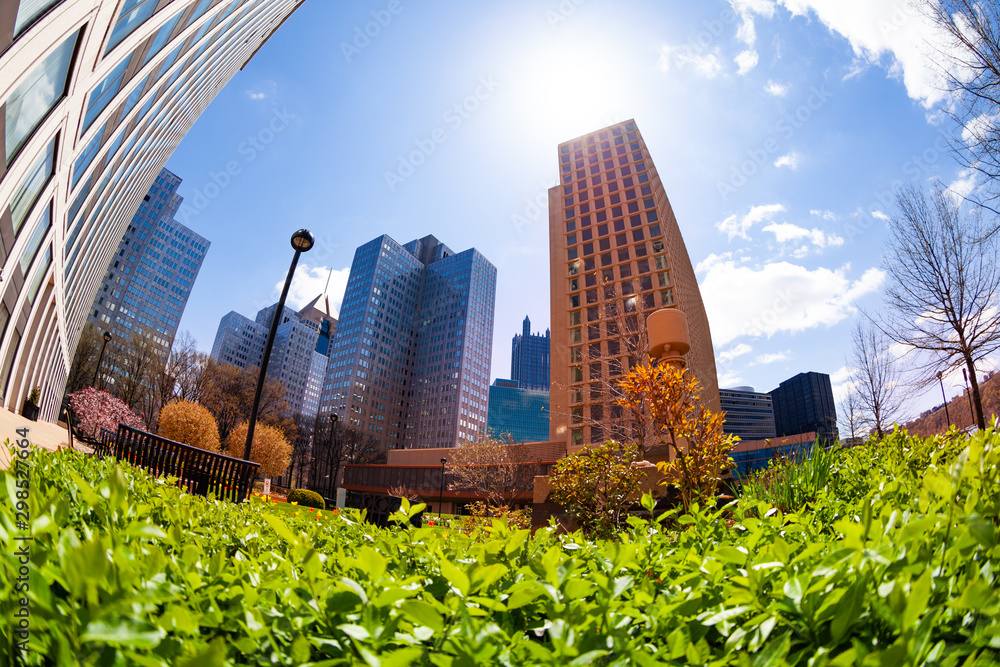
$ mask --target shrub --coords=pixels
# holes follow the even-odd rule
[[[145,425],[141,417],[131,410],[124,402],[105,391],[90,387],[70,394],[70,405],[78,420],[78,426],[87,436],[97,438],[102,430],[117,431],[120,422],[135,428],[145,430]]]
[[[831,479],[832,470],[842,449],[836,445],[824,449],[817,441],[808,452],[798,452],[772,458],[766,469],[756,471],[742,481],[740,493],[742,498],[767,502],[785,512],[792,512],[800,509],[810,502],[817,500],[821,491],[826,488]]]
[[[326,510],[326,505],[324,498],[314,491],[306,489],[293,489],[287,496],[287,503],[296,503],[301,506]]]
[[[166,438],[205,450],[216,452],[220,451],[220,442],[216,420],[206,408],[196,403],[185,401],[175,401],[163,407],[160,413],[158,425],[159,434]]]
[[[629,505],[630,499],[634,495],[645,472],[631,465],[637,457],[637,446],[609,441],[601,445],[584,450],[560,460],[554,465],[549,479],[552,499],[565,508],[567,512],[586,532],[605,537],[613,535]]]
[[[468,506],[469,514],[462,517],[458,528],[468,533],[478,527],[493,526],[493,518],[505,520],[507,528],[511,530],[531,528],[531,513],[526,510],[513,510],[505,506],[492,506],[483,501],[476,501]]]
[[[292,447],[283,434],[279,429],[258,422],[255,428],[250,460],[260,464],[260,475],[267,477],[276,477],[282,475],[287,469],[291,459]],[[249,424],[245,421],[234,428],[229,435],[227,451],[228,455],[238,458],[243,458]]]

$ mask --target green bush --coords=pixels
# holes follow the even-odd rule
[[[241,505],[188,495],[168,479],[156,479],[130,466],[70,452],[36,452],[0,476],[0,664],[55,665],[519,665],[809,665],[818,666],[991,665],[1000,661],[1000,436],[989,430],[965,440],[966,448],[949,462],[937,452],[916,476],[905,453],[916,442],[906,437],[842,451],[832,465],[827,485],[807,507],[788,514],[763,501],[742,498],[719,510],[672,511],[654,522],[632,515],[614,540],[589,540],[585,535],[510,529],[500,520],[466,534],[459,530],[409,527],[404,517],[424,508],[404,500],[397,525],[386,531],[364,523],[356,511],[286,513],[256,496]],[[27,652],[19,654],[18,616],[23,598],[30,613]]]
[[[740,494],[745,501],[759,501],[766,502],[785,512],[791,512],[803,508],[807,503],[816,501],[829,484],[834,465],[843,450],[837,445],[826,448],[815,442],[807,452],[773,457],[765,469],[754,472],[741,481]]]
[[[314,491],[306,489],[295,489],[288,493],[287,500],[290,503],[296,503],[300,506],[315,508],[325,510],[326,506],[324,498]]]

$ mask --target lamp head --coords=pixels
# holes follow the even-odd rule
[[[447,462],[447,459],[445,458],[441,458],[440,461],[443,467]]]
[[[307,229],[300,229],[293,234],[291,238],[291,244],[294,249],[301,252],[307,252],[314,246],[314,237]]]
[[[112,334],[110,332],[106,331],[105,331],[103,335],[103,338],[105,342],[109,342],[112,338]]]

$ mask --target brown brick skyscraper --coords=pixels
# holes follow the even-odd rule
[[[552,333],[550,439],[566,441],[570,447],[616,437],[614,424],[620,423],[618,408],[612,404],[614,379],[630,367],[630,347],[622,332],[644,337],[644,318],[661,307],[676,307],[686,314],[692,347],[686,357],[688,369],[701,381],[703,398],[713,410],[719,410],[719,391],[710,329],[694,271],[668,198],[636,124],[631,119],[558,145],[560,184],[549,190],[551,327]]]

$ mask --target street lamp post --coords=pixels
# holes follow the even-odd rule
[[[950,417],[948,409],[948,404],[943,384],[942,372],[940,370],[937,374],[941,388],[944,406],[949,428],[950,430],[951,424]]]
[[[287,295],[300,254],[311,249],[314,243],[314,238],[308,230],[300,229],[291,236],[291,244],[295,252],[272,321],[261,362],[256,389],[249,422],[244,455],[244,460],[250,461],[253,437],[258,410],[270,356]]]
[[[103,342],[97,366],[96,365],[92,386],[96,386],[96,385],[106,346],[108,342],[112,339],[112,334],[106,330],[103,335]]]
[[[973,406],[971,391],[969,387],[969,382],[967,372],[964,366],[962,369],[964,381],[965,381],[966,389],[970,407],[970,413],[972,424],[976,424],[976,415]]]
[[[443,494],[444,486],[445,470],[445,466],[447,462],[447,458],[441,458],[440,461],[442,466],[441,473],[440,483],[439,502],[439,519],[441,518],[443,505]]]

